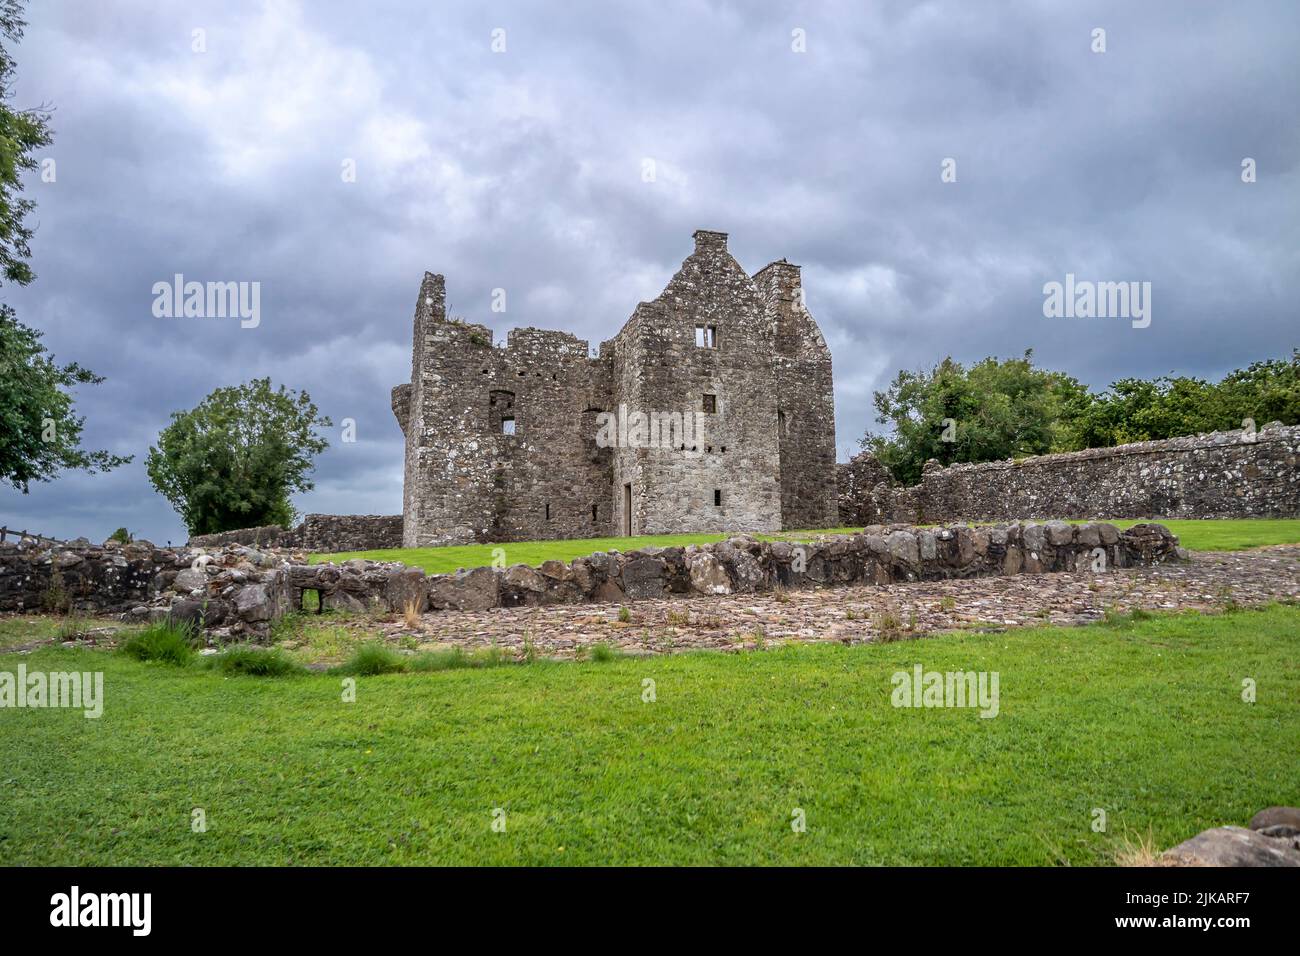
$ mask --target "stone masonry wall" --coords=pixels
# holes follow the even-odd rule
[[[1010,461],[940,467],[936,461],[926,464],[920,484],[906,489],[883,481],[867,489],[860,477],[870,469],[856,457],[849,466],[840,466],[841,481],[854,492],[841,498],[841,520],[849,526],[876,521],[922,523],[962,520],[998,520],[1029,516],[1040,518],[1235,518],[1300,517],[1300,427],[1273,423],[1253,434],[1229,431]]]
[[[192,537],[189,542],[190,547],[214,548],[232,544],[266,548],[295,549],[318,553],[330,553],[401,548],[403,516],[339,515],[308,514],[295,529],[285,529],[277,525],[259,527]]]
[[[693,531],[762,531],[833,524],[837,507],[834,484],[834,413],[829,349],[803,302],[798,267],[781,260],[750,276],[728,252],[726,233],[696,230],[695,248],[656,299],[639,304],[617,335],[591,356],[588,343],[564,332],[514,328],[504,346],[494,345],[493,330],[449,315],[444,277],[426,272],[415,308],[411,381],[392,389],[392,410],[405,436],[403,541],[408,548],[480,541],[509,541]],[[601,413],[616,415],[625,426],[628,416],[702,416],[705,438],[640,447],[596,445]],[[713,345],[697,345],[697,329],[709,329]]]
[[[483,567],[435,576],[400,564],[353,559],[342,563],[304,564],[288,555],[233,544],[214,551],[200,548],[159,549],[146,542],[74,548],[0,542],[0,611],[64,610],[123,614],[127,620],[189,620],[222,637],[263,636],[274,619],[304,607],[305,592],[316,591],[321,609],[393,612],[511,607],[562,603],[621,602],[688,594],[721,595],[763,590],[1065,571],[1105,571],[1184,558],[1175,536],[1159,525],[1142,524],[1121,532],[1109,524],[1052,523],[922,529],[874,526],[859,534],[826,537],[811,543],[768,542],[740,536],[717,544],[596,553],[567,563],[551,560],[536,568],[521,564],[505,569]]]

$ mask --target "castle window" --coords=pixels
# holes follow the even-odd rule
[[[717,400],[716,395],[705,393],[703,397],[702,411],[706,413],[716,413],[717,409]]]
[[[591,504],[591,517],[593,522],[597,521],[598,511],[598,504]]]
[[[545,503],[545,519],[549,521],[551,518],[551,507],[550,503]]]
[[[722,493],[721,489],[714,489],[714,507],[721,507],[722,501]]]
[[[515,393],[507,390],[494,389],[489,392],[489,407],[488,424],[490,432],[506,435],[515,435]]]
[[[697,325],[695,329],[696,347],[713,349],[717,348],[716,326],[708,325]]]
[[[784,411],[778,409],[778,436],[783,438],[786,434],[786,420]]]

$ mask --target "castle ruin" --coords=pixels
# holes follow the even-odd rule
[[[765,531],[838,525],[831,355],[803,299],[799,266],[779,260],[749,276],[728,252],[725,232],[695,231],[695,248],[656,300],[640,303],[618,334],[591,356],[588,343],[568,333],[530,328],[512,329],[504,347],[494,346],[490,328],[447,317],[443,276],[425,273],[414,316],[412,380],[393,389],[391,405],[405,436],[403,545],[412,548],[462,543],[690,532]]]

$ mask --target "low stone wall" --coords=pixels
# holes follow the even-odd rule
[[[402,516],[336,515],[308,514],[295,529],[286,529],[278,525],[257,527],[194,537],[189,540],[190,547],[217,548],[234,544],[254,547],[296,549],[318,553],[330,553],[398,548],[402,546]]]
[[[1274,423],[1255,433],[1232,431],[1009,461],[942,467],[935,461],[926,464],[920,484],[906,489],[883,480],[868,489],[863,477],[873,473],[867,453],[840,467],[841,480],[849,493],[841,498],[841,522],[851,525],[876,521],[919,523],[1008,519],[1025,516],[1041,518],[1239,518],[1300,517],[1300,427]]]
[[[714,544],[592,554],[566,563],[553,560],[539,566],[484,567],[433,576],[401,564],[360,560],[310,565],[288,556],[234,544],[212,554],[199,549],[157,549],[147,543],[76,549],[0,545],[0,612],[48,607],[51,593],[67,595],[66,608],[97,613],[122,613],[134,620],[169,618],[194,621],[223,636],[260,635],[276,617],[303,607],[306,591],[318,592],[320,607],[354,611],[467,610],[565,603],[634,601],[688,593],[718,595],[791,588],[1118,568],[1176,560],[1184,556],[1175,537],[1160,525],[1143,524],[1122,532],[1110,524],[1073,525],[1058,522],[927,529],[875,526],[858,535],[828,536],[813,543],[766,542],[742,536]]]

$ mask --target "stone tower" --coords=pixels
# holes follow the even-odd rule
[[[817,324],[803,304],[799,267],[781,260],[750,277],[727,251],[725,233],[700,230],[694,234],[695,248],[656,300],[640,303],[619,333],[590,357],[588,343],[565,333],[528,328],[512,330],[504,347],[494,346],[491,329],[446,316],[444,278],[426,272],[414,315],[412,381],[393,389],[392,407],[406,437],[403,543],[409,547],[480,541],[501,541],[703,531],[766,531],[834,526],[837,511],[831,357]]]

